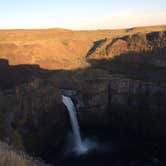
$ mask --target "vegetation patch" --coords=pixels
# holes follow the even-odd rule
[[[98,53],[102,56],[107,56],[107,53],[105,49],[103,49]]]
[[[40,161],[34,159],[23,152],[19,152],[12,149],[14,148],[8,146],[7,144],[0,142],[0,166],[46,166],[45,164]]]
[[[66,48],[69,44],[69,41],[67,40],[63,40],[62,44],[63,43],[64,46],[65,44]]]

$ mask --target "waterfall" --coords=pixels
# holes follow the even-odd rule
[[[75,153],[80,154],[86,153],[88,150],[88,149],[84,143],[83,143],[81,138],[79,125],[78,123],[76,110],[74,105],[70,97],[66,96],[62,96],[62,100],[66,107],[67,107],[69,115],[72,128],[74,145],[74,149]]]

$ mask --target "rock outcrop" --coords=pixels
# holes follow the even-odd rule
[[[124,132],[128,130],[134,135],[138,136],[143,135],[147,136],[150,138],[166,139],[166,132],[165,127],[166,123],[165,118],[166,120],[166,105],[165,101],[166,97],[166,85],[156,84],[152,83],[148,83],[141,81],[137,80],[125,79],[118,79],[116,80],[111,80],[110,83],[109,93],[110,95],[109,102],[110,100],[110,107],[109,111],[110,111],[111,122],[114,127],[120,129]]]
[[[99,128],[108,125],[108,108],[109,100],[108,81],[96,80],[98,81],[88,81],[83,83],[80,89],[80,93],[82,96],[82,100],[83,98],[84,105],[79,108],[79,116],[80,124],[85,127],[97,127]]]
[[[73,99],[73,101],[77,107],[79,122],[82,128],[107,128],[111,132],[109,128],[114,130],[117,132],[125,134],[125,133],[129,133],[137,138],[146,136],[147,138],[154,139],[166,139],[166,133],[165,129],[166,121],[165,122],[166,116],[166,105],[165,101],[166,97],[166,84],[159,84],[124,78],[113,78],[106,81],[97,80],[99,81],[88,81],[82,82],[79,90],[72,91],[68,91],[68,95]]]
[[[124,62],[137,63],[146,63],[155,64],[158,66],[165,66],[165,64],[160,63],[162,64],[156,63],[165,59],[165,55],[166,51],[165,52],[166,42],[166,31],[159,32],[155,31],[154,32],[142,33],[137,33],[129,35],[125,35],[118,37],[108,39],[102,42],[102,45],[99,46],[92,51],[88,52],[88,57],[91,59],[107,59],[117,57],[119,57],[120,60]],[[92,49],[90,50],[93,50],[93,46]]]
[[[63,95],[70,96],[73,101],[74,105],[75,104],[77,111],[78,118],[79,120],[79,124],[84,128],[101,128],[107,126],[108,126],[108,120],[109,122],[108,115],[109,96],[109,92],[108,88],[109,82],[107,81],[97,80],[99,81],[86,81],[81,83],[79,88],[76,90],[74,90],[62,89],[61,92]]]
[[[5,141],[11,144],[17,148],[23,149],[29,153],[38,156],[45,158],[49,161],[48,157],[54,154],[54,158],[56,157],[56,153],[60,151],[63,147],[65,138],[68,130],[68,118],[65,106],[62,103],[61,99],[61,95],[58,89],[52,85],[46,84],[41,80],[36,79],[27,83],[16,86],[16,88],[0,91],[0,139]]]
[[[8,60],[4,59],[0,59],[0,88],[3,89],[10,89],[16,87],[18,85],[22,84],[26,82],[31,81],[35,78],[38,78],[39,76],[39,74],[42,70],[39,65],[29,65],[25,64],[14,66],[9,65],[9,64]]]

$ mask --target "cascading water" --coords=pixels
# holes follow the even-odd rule
[[[80,131],[77,118],[76,111],[75,107],[70,97],[66,96],[61,96],[63,97],[62,100],[63,102],[66,106],[68,110],[69,115],[72,128],[73,132],[74,145],[74,149],[75,153],[77,153],[79,155],[87,152],[88,151],[88,147],[82,142],[80,134]]]

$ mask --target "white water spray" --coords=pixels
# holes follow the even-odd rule
[[[79,154],[78,155],[86,153],[88,151],[88,147],[82,142],[80,134],[80,131],[77,118],[76,111],[75,107],[70,97],[65,96],[61,96],[63,97],[62,100],[63,102],[66,106],[67,107],[70,118],[70,120],[73,132],[74,145],[74,149],[75,153]]]

